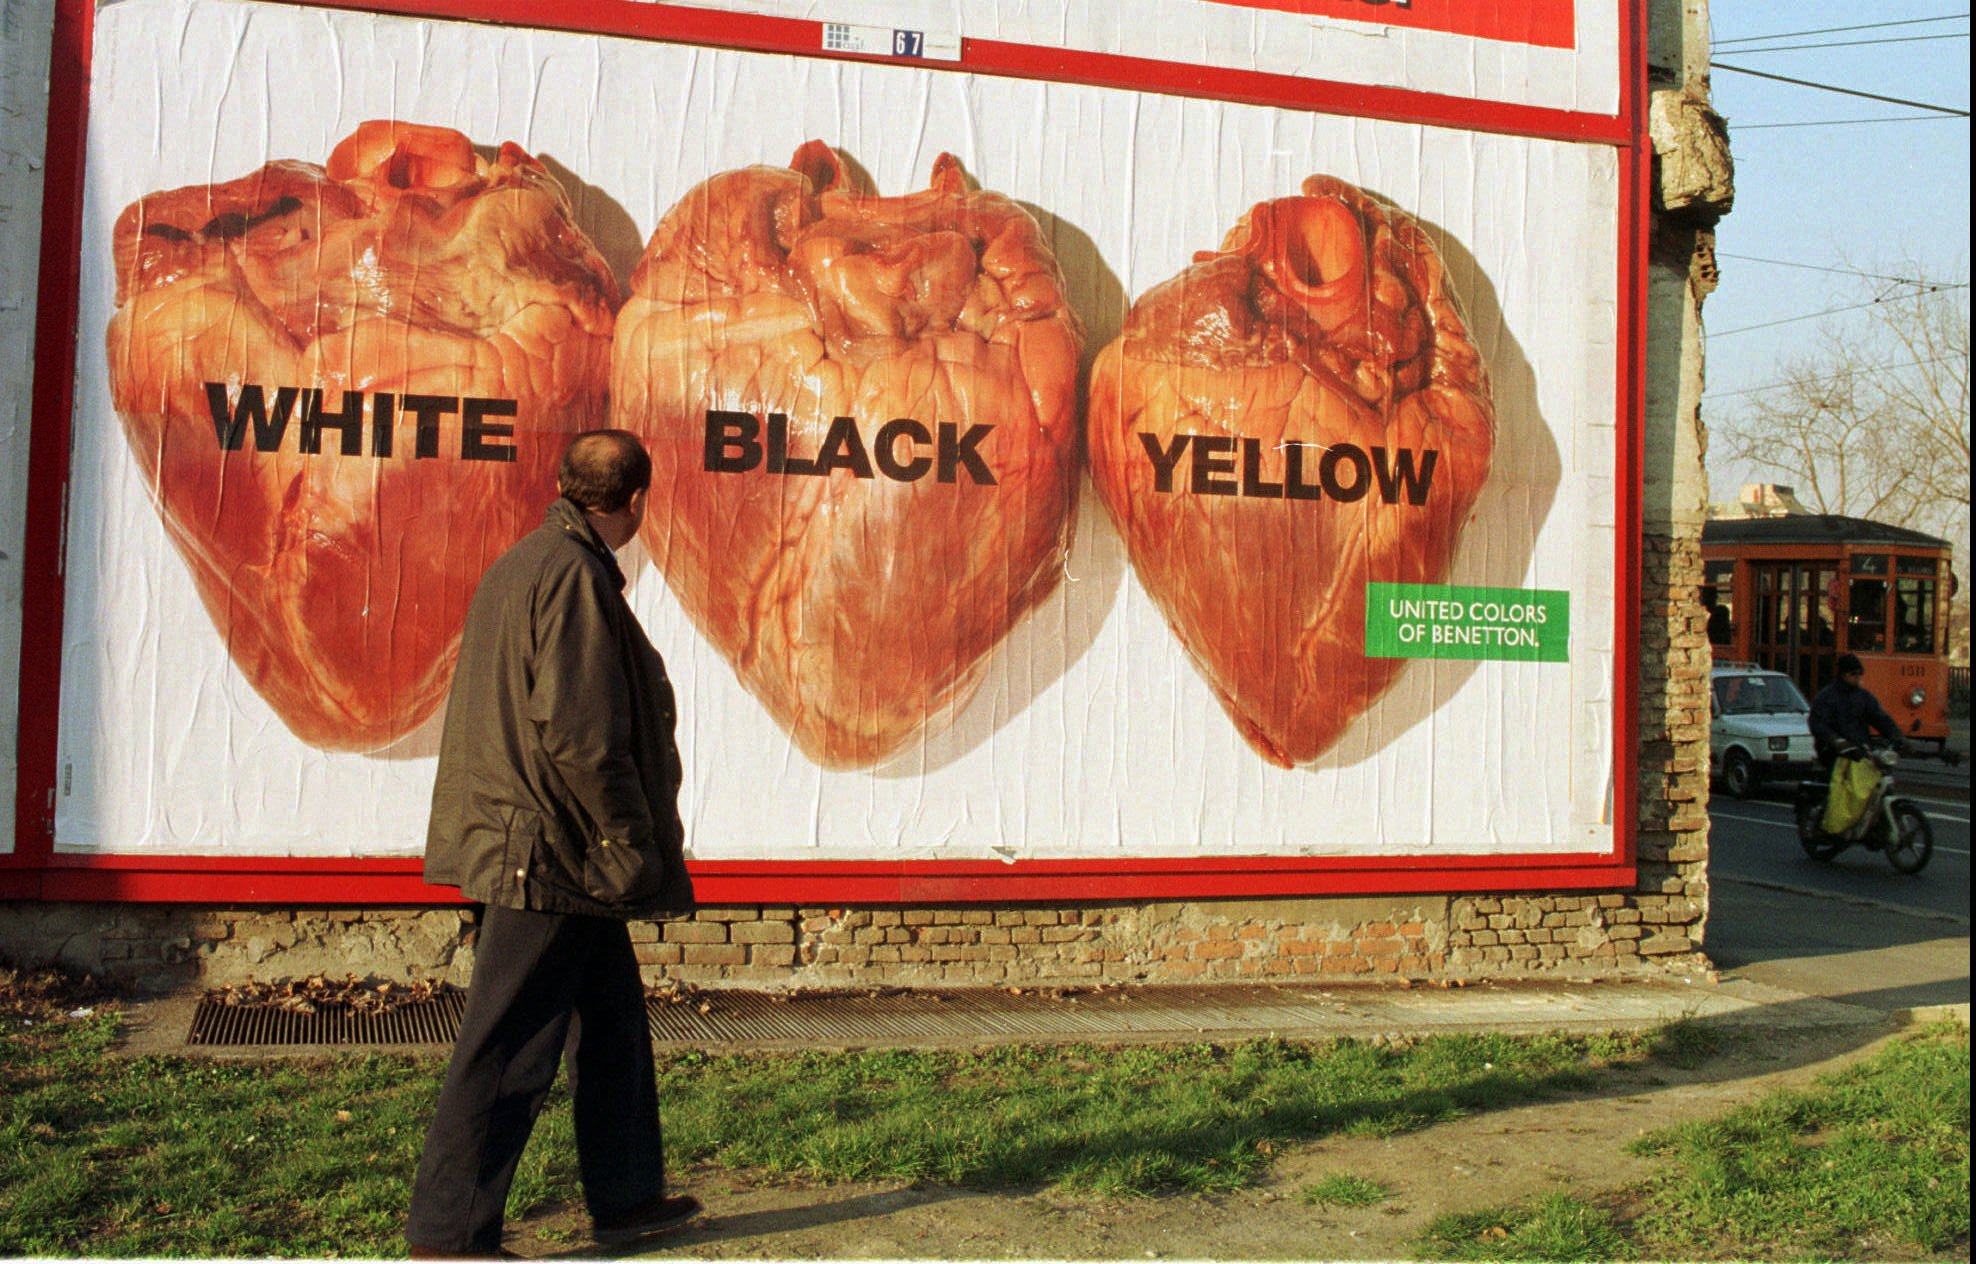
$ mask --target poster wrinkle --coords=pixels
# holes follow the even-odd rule
[[[100,770],[62,802],[57,836],[99,850],[179,848],[252,855],[417,851],[432,757],[415,740],[415,667],[442,684],[465,594],[439,599],[418,566],[438,552],[465,588],[515,535],[539,521],[555,454],[479,459],[574,426],[621,423],[644,437],[659,466],[627,597],[692,703],[681,718],[694,858],[1035,859],[1110,855],[1492,855],[1583,849],[1610,781],[1611,728],[1554,718],[1598,715],[1614,600],[1595,488],[1611,488],[1619,168],[1599,147],[1124,90],[216,0],[134,0],[102,10],[92,99],[75,468],[104,486],[79,500],[69,530],[102,554],[68,586],[73,637],[146,607],[63,681],[63,757]],[[273,161],[325,168],[366,120],[409,128],[377,160],[449,198],[452,135],[478,179],[546,180],[576,211],[582,263],[531,273],[528,252],[428,242],[357,274],[332,216],[283,259],[312,327],[344,319],[345,299],[386,284],[390,325],[270,378],[256,304],[228,301],[196,336],[159,333],[184,387],[155,426],[128,387],[162,361],[112,353],[116,212],[182,187],[224,188]],[[1365,657],[1370,583],[1457,584],[1567,593],[1573,610],[1565,664]],[[359,557],[343,599],[359,630],[320,640],[386,675],[376,692],[391,737],[326,745],[259,676],[251,637],[298,635],[330,608],[307,593]],[[1420,33],[1301,24],[1292,55],[1319,67],[1337,48],[1369,46],[1395,82],[1483,96],[1592,53],[1511,57]],[[1389,396],[1361,390],[1355,329],[1487,362],[1493,452],[1453,414],[1401,421]],[[296,497],[296,581],[200,601],[198,550],[236,546],[257,497]],[[978,20],[1018,38],[1122,47],[1143,37],[1128,14],[997,4]],[[1283,30],[1279,15],[1187,4],[1174,11],[1159,55],[1222,54]],[[234,753],[229,776],[112,723],[129,688],[187,749]],[[1368,225],[1414,233],[1393,276],[1407,303],[1375,312]],[[481,174],[507,140],[555,161],[540,177]],[[449,342],[439,327],[491,293],[491,338]],[[967,258],[911,208],[941,207],[942,223],[989,223]],[[281,217],[242,225],[226,249],[277,251]],[[1029,304],[1063,310],[1084,334],[1039,338]],[[347,456],[327,409],[364,395]],[[1456,639],[1498,635],[1479,613],[1432,624]],[[146,481],[206,461],[199,496]],[[873,174],[872,193],[834,180],[825,151]],[[641,289],[585,307],[643,259]],[[1395,462],[1435,468],[1413,505]],[[329,177],[365,197],[396,197],[357,172]],[[202,382],[225,385],[225,416],[208,415]]]

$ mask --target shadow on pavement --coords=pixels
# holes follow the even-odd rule
[[[1820,866],[1805,878],[1806,887],[1821,879],[1827,884],[1816,897],[1758,882],[1717,876],[1704,949],[1725,976],[1889,1013],[1919,1006],[1966,1003],[1970,1000],[1969,918],[1921,909],[1902,911],[1892,907],[1916,880],[1872,867],[1879,857],[1861,856],[1858,873],[1840,871],[1852,890],[1836,894],[1830,887],[1835,866]]]
[[[717,1202],[705,1217],[683,1230],[610,1248],[589,1243],[553,1250],[539,1243],[530,1251],[525,1230],[511,1237],[510,1247],[533,1259],[604,1259],[637,1258],[661,1251],[676,1252],[714,1241],[732,1242],[737,1239],[771,1239],[781,1235],[879,1217],[972,1196],[964,1189],[927,1185],[912,1186],[840,1197],[828,1186],[794,1186],[788,1192],[797,1198],[814,1197],[820,1200],[722,1215]]]

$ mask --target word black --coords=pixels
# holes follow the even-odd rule
[[[1280,481],[1269,481],[1263,474],[1264,443],[1259,439],[1217,435],[1179,434],[1166,446],[1156,434],[1141,432],[1138,436],[1153,467],[1155,491],[1174,492],[1175,473],[1185,453],[1192,451],[1186,490],[1195,494],[1295,500],[1330,499],[1350,504],[1363,498],[1375,487],[1384,503],[1425,504],[1438,460],[1438,450],[1370,448],[1370,452],[1347,442],[1323,447],[1294,442],[1284,444]],[[1314,453],[1315,481],[1307,481],[1309,455]],[[1237,477],[1237,450],[1241,467]]]
[[[765,424],[754,414],[721,410],[707,410],[703,469],[719,473],[742,473],[760,466],[769,474],[823,476],[842,469],[861,479],[873,479],[875,472],[895,481],[914,482],[933,472],[938,483],[955,483],[963,469],[974,484],[995,485],[997,480],[977,450],[995,425],[974,423],[963,430],[955,423],[940,422],[932,431],[920,421],[904,417],[883,423],[867,446],[853,417],[834,417],[815,457],[809,459],[789,453],[788,419],[784,413],[768,413]],[[909,441],[907,455],[901,457],[901,439]],[[932,446],[932,456],[920,450]]]
[[[337,412],[326,410],[324,390],[286,386],[276,387],[271,410],[263,386],[244,384],[230,407],[224,383],[204,383],[217,440],[224,451],[239,451],[251,425],[254,449],[264,452],[278,451],[299,400],[299,450],[308,455],[321,453],[324,431],[336,431],[340,455],[362,456],[365,434],[365,393],[344,391]],[[400,412],[414,419],[414,457],[422,459],[439,457],[441,417],[456,413],[460,418],[460,457],[467,460],[515,462],[516,450],[512,443],[497,442],[514,437],[514,425],[487,420],[517,415],[518,402],[510,399],[381,393],[371,396],[369,433],[372,456],[386,458],[394,455],[394,429]]]

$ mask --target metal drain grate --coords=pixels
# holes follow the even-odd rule
[[[1266,985],[1181,986],[1055,994],[984,988],[861,994],[711,990],[692,994],[682,1002],[648,999],[648,1028],[659,1046],[783,1049],[1085,1041],[1322,1036],[1432,1026],[1425,1015],[1484,1006],[1498,1023],[1528,1022],[1536,1016],[1553,1025],[1564,1010],[1587,1022],[1619,1014],[1592,994],[1581,997],[1549,991],[1522,996],[1513,989],[1486,989],[1487,994],[1427,997],[1406,991],[1324,990]],[[451,990],[437,997],[373,1015],[338,1008],[303,1014],[272,1006],[233,1006],[203,1000],[196,1009],[187,1043],[197,1046],[260,1046],[449,1044],[455,1037],[464,1008],[464,993]]]
[[[186,1043],[199,1046],[448,1044],[457,1033],[464,1002],[463,994],[455,991],[379,1013],[359,1013],[344,1008],[305,1013],[269,1006],[234,1006],[202,999],[195,1011]]]

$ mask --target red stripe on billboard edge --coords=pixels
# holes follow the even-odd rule
[[[1419,9],[1378,0],[1213,0],[1229,7],[1273,10],[1342,21],[1435,32],[1542,47],[1571,49],[1577,39],[1574,0],[1518,0],[1514,3],[1480,4],[1459,0],[1435,8],[1435,0],[1423,0]]]
[[[1406,871],[1270,870],[1229,873],[1119,871],[1067,874],[925,872],[907,875],[896,871],[813,873],[796,864],[770,873],[724,873],[693,866],[700,905],[775,904],[809,907],[877,903],[1003,903],[1016,900],[1112,902],[1151,899],[1574,890],[1624,890],[1636,884],[1632,865],[1598,864],[1476,869],[1456,876],[1447,868]],[[56,901],[111,901],[223,904],[246,903],[396,906],[428,906],[466,903],[455,890],[428,885],[413,871],[286,872],[245,868],[222,872],[94,867],[56,867],[0,876],[0,895]]]
[[[1618,293],[1621,301],[1619,317],[1619,499],[1616,532],[1614,758],[1614,827],[1616,852],[1628,866],[1636,863],[1639,828],[1639,699],[1641,634],[1644,456],[1647,338],[1647,274],[1651,235],[1652,150],[1646,133],[1647,15],[1643,4],[1622,15],[1622,75],[1634,144],[1622,154]]]

